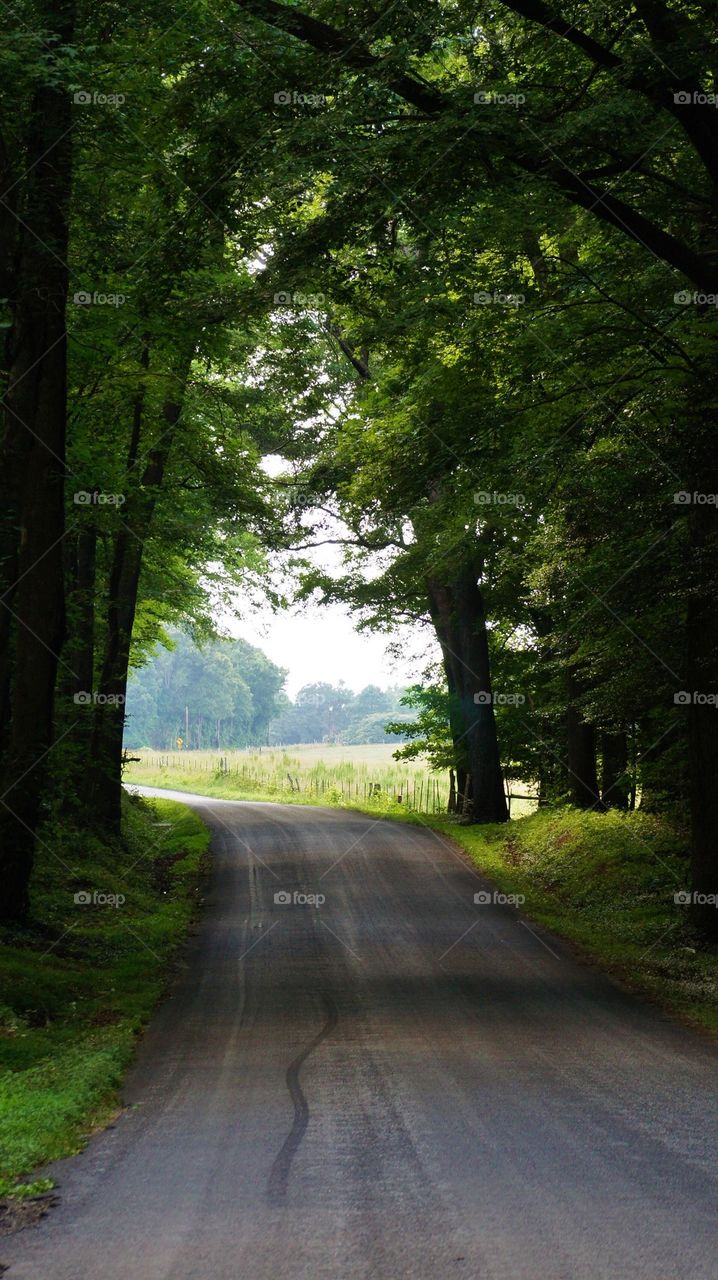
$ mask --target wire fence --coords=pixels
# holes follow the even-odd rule
[[[286,756],[270,767],[260,767],[256,755],[248,762],[246,757],[202,751],[162,752],[143,751],[140,756],[131,756],[131,772],[153,774],[174,771],[211,777],[220,782],[225,779],[241,794],[304,795],[311,799],[327,798],[334,802],[378,801],[384,798],[421,814],[434,815],[447,812],[450,790],[448,776],[419,772],[403,773],[399,770],[346,761],[329,765],[318,763],[312,766]],[[516,817],[536,806],[536,796],[507,790],[507,801],[510,814]]]
[[[298,762],[262,769],[224,754],[204,752],[145,752],[140,756],[132,757],[132,773],[171,771],[202,775],[231,781],[239,791],[273,794],[303,794],[310,798],[328,797],[356,802],[384,797],[423,813],[434,814],[446,811],[449,797],[448,781],[443,776],[409,774],[402,776],[395,771],[361,766],[297,767]]]

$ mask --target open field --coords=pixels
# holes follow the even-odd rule
[[[352,803],[384,808],[389,804],[408,806],[417,812],[429,814],[445,813],[449,792],[448,774],[431,772],[424,761],[398,762],[391,757],[397,746],[393,743],[350,745],[317,743],[295,745],[285,748],[256,748],[247,750],[162,752],[141,748],[125,770],[125,781],[190,790],[236,798],[293,800],[297,802],[332,804]],[[532,801],[514,799],[511,803],[512,816],[520,816],[536,808]],[[516,790],[524,794],[526,787],[517,784]]]

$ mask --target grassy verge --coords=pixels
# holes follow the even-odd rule
[[[478,869],[494,880],[502,892],[523,895],[523,911],[548,929],[575,944],[583,955],[676,1015],[718,1033],[718,955],[714,949],[706,949],[691,929],[687,907],[673,899],[689,883],[685,836],[661,818],[639,812],[630,814],[581,812],[566,809],[539,812],[505,826],[465,827],[445,819],[430,820],[431,827],[450,836],[467,852]]]
[[[163,989],[172,952],[187,930],[196,903],[200,872],[210,833],[190,809],[173,801],[126,802],[123,845],[111,846],[91,837],[71,840],[65,832],[45,831],[34,877],[33,916],[26,929],[3,930],[0,975],[0,1195],[21,1195],[45,1190],[48,1184],[19,1181],[42,1163],[77,1152],[94,1130],[109,1122],[117,1110],[117,1089],[132,1054],[135,1038]]]

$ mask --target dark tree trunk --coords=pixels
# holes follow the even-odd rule
[[[463,767],[456,767],[456,788],[457,792],[456,803],[456,813],[462,813],[465,811],[468,799],[469,783],[469,777],[467,769]]]
[[[451,814],[462,814],[466,813],[469,797],[469,776],[466,769],[462,767],[455,767],[449,771],[450,785],[447,812]]]
[[[0,517],[0,597],[4,605],[0,609],[0,761],[4,758],[11,715],[10,703],[13,654],[13,625],[12,602],[18,575],[19,532],[20,528],[19,495],[22,444],[7,405],[8,380],[16,376],[17,311],[21,284],[19,277],[22,222],[17,205],[23,184],[18,181],[27,162],[25,149],[19,144],[10,152],[0,134],[0,188],[4,194],[0,204],[0,296],[7,311],[2,339],[2,367],[0,371],[0,389],[3,399],[3,428]],[[24,443],[29,449],[30,437],[28,433]],[[17,465],[12,464],[17,455]]]
[[[596,759],[596,736],[595,727],[586,721],[576,704],[580,691],[580,685],[574,673],[569,671],[567,675],[567,704],[566,720],[567,764],[571,801],[578,809],[602,808],[598,783]]]
[[[465,784],[465,790],[463,796],[463,803],[461,809],[461,814],[466,817],[471,816],[472,802],[472,783],[471,774],[467,773]]]
[[[601,736],[602,769],[601,784],[601,799],[605,808],[611,807],[628,811],[630,794],[630,779],[628,771],[628,746],[626,732],[609,733],[605,731]]]
[[[718,942],[718,907],[714,895],[718,895],[718,709],[714,703],[700,699],[718,694],[718,604],[715,591],[715,559],[718,546],[716,507],[695,505],[691,521],[691,539],[702,589],[694,594],[689,606],[687,626],[688,690],[692,697],[687,716],[689,759],[691,826],[691,865],[694,921],[707,938]],[[718,474],[709,476],[712,487],[703,492],[718,492]],[[713,903],[698,901],[697,897],[714,897]]]
[[[498,745],[491,682],[487,631],[482,597],[475,570],[468,566],[448,585],[432,580],[428,585],[432,618],[442,650],[449,688],[456,693],[457,716],[452,728],[455,743],[464,749],[471,786],[471,815],[474,822],[504,822],[508,816]]]
[[[453,664],[445,658],[444,667],[447,680],[449,717],[449,722],[453,745],[455,790],[454,807],[448,811],[463,813],[467,786],[467,752],[460,701],[460,694],[457,688]]]
[[[460,656],[464,677],[462,699],[468,731],[467,736],[473,819],[477,822],[503,822],[509,818],[499,752],[490,669],[488,638],[482,594],[478,585],[476,574],[469,571],[462,576],[454,587]]]
[[[65,539],[67,617],[67,637],[57,683],[57,730],[72,726],[72,731],[64,741],[62,781],[64,811],[68,813],[82,810],[87,764],[91,754],[92,714],[90,699],[94,686],[95,609],[97,532],[94,525],[89,524]]]
[[[80,530],[70,542],[68,549],[70,563],[68,575],[67,610],[67,628],[68,634],[64,658],[66,663],[61,673],[61,688],[71,699],[80,694],[92,691],[94,684],[94,647],[97,531],[95,525],[88,525]]]
[[[122,750],[125,716],[124,712],[132,635],[137,604],[144,544],[150,532],[153,517],[174,435],[181,416],[182,399],[191,361],[188,357],[177,378],[179,389],[177,397],[165,402],[160,447],[151,450],[139,486],[128,498],[123,510],[123,527],[116,537],[109,587],[106,646],[97,693],[98,701],[95,707],[91,757],[87,784],[88,814],[94,825],[106,834],[118,835],[120,831],[122,782]],[[138,454],[140,424],[135,414],[129,458],[133,468]]]
[[[2,768],[0,823],[0,879],[2,883],[1,916],[6,919],[22,919],[27,915],[36,830],[45,786],[45,762],[53,741],[53,702],[56,674],[64,633],[64,580],[63,565],[66,380],[67,213],[71,182],[71,107],[66,85],[50,71],[34,98],[27,150],[27,196],[22,208],[26,230],[19,264],[17,304],[9,346],[11,361],[4,406],[4,434],[2,450],[3,508],[10,518],[5,527],[4,568],[11,575],[2,600],[3,611],[12,615],[0,641],[6,646],[0,660],[2,693],[9,722]],[[65,45],[72,39],[74,5],[65,2],[42,15]]]

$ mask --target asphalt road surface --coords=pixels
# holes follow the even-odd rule
[[[177,796],[196,806],[213,830],[214,865],[204,913],[170,994],[152,1020],[125,1088],[126,1107],[115,1127],[95,1137],[84,1154],[56,1166],[62,1201],[39,1225],[0,1242],[6,1280],[397,1280],[715,1280],[718,1275],[718,1051],[708,1039],[675,1024],[572,958],[569,949],[502,904],[474,902],[474,894],[492,890],[445,841],[428,831],[344,811]]]

